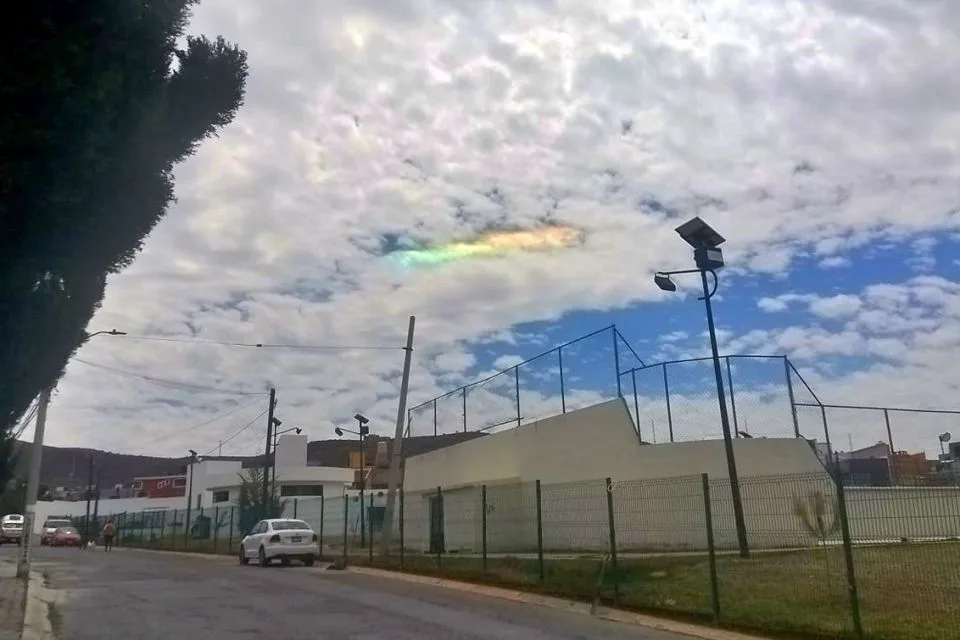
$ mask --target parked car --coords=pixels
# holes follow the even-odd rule
[[[57,528],[51,538],[48,544],[52,546],[74,546],[79,547],[81,544],[81,536],[77,529],[71,526]]]
[[[41,536],[41,545],[45,545],[50,544],[51,541],[58,529],[64,527],[72,527],[72,521],[68,519],[54,518],[49,518],[44,523]]]
[[[19,514],[10,514],[3,516],[0,520],[0,544],[7,542],[21,544],[23,536],[24,516]]]
[[[246,565],[254,558],[262,568],[267,566],[275,559],[279,559],[284,566],[289,565],[291,559],[297,559],[307,566],[312,566],[320,553],[319,537],[307,523],[300,520],[290,519],[267,519],[257,523],[241,541],[239,549],[239,564]]]

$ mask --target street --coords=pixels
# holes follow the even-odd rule
[[[242,567],[230,558],[199,557],[124,549],[116,551],[36,548],[33,569],[43,573],[49,587],[58,591],[54,627],[60,638],[72,640],[167,640],[172,637],[229,640],[246,637],[291,640],[429,640],[564,640],[581,639],[682,640],[684,636],[596,619],[588,616],[391,579],[307,567]],[[0,561],[14,561],[16,547],[0,548]]]

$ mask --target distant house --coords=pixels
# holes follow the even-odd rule
[[[182,497],[186,495],[187,477],[184,473],[176,475],[156,476],[134,477],[133,482],[134,495],[138,498],[161,498]]]

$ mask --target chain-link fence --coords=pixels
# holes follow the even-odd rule
[[[960,586],[960,487],[849,487],[825,473],[741,478],[741,488],[749,549],[748,558],[740,554],[728,480],[700,475],[651,480],[618,481],[611,479],[557,484],[507,483],[401,492],[397,534],[388,556],[378,555],[384,497],[378,493],[295,499],[284,504],[285,515],[307,521],[318,535],[320,553],[329,560],[476,581],[640,610],[661,610],[725,624],[784,634],[900,640],[938,640],[956,635],[956,601]],[[232,525],[241,519],[237,508],[217,507],[187,515],[184,510],[109,515],[118,526],[118,545],[227,554],[236,553],[244,532]]]
[[[408,409],[407,435],[421,436],[473,431],[493,431],[582,408],[622,395],[624,379],[620,372],[644,363],[615,327],[612,325],[554,348]]]

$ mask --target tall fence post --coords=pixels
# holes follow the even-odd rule
[[[834,458],[830,437],[826,412],[826,408],[821,404],[820,407],[822,422],[824,432],[825,442],[827,446],[828,464],[828,468],[834,468],[836,474],[840,471],[834,467],[836,467],[836,462]]]
[[[218,549],[218,545],[219,531],[221,527],[219,506],[216,506],[215,508],[213,524],[213,553],[217,554]]]
[[[622,397],[622,390],[620,370],[619,345],[618,340],[618,334],[616,330],[616,326],[612,324],[611,330],[613,341],[613,347],[615,363],[617,397]]]
[[[374,555],[373,553],[374,543],[374,529],[372,513],[374,500],[374,494],[372,490],[369,495],[369,506],[370,508],[367,513],[368,535],[369,544],[368,551],[368,561],[372,567]]]
[[[437,400],[435,397],[433,400],[433,429],[434,437],[437,437],[438,433],[437,407]]]
[[[466,433],[467,431],[467,387],[465,386],[462,391],[462,420],[463,432]]]
[[[535,482],[536,502],[537,534],[537,546],[538,560],[539,580],[542,585],[545,580],[543,537],[542,516],[542,503],[541,482],[538,478]]]
[[[325,504],[324,489],[323,485],[320,485],[320,515],[319,530],[320,552],[321,559],[323,556],[324,534],[324,518]]]
[[[786,356],[783,357],[785,375],[792,417],[794,428],[795,437],[801,437],[800,432],[799,423],[793,388],[790,363]]]
[[[674,443],[674,436],[672,414],[672,410],[670,398],[669,379],[668,380],[667,363],[662,364],[664,389],[667,413],[669,436],[670,442]]]
[[[399,489],[399,516],[398,521],[400,552],[400,568],[403,569],[404,565],[405,544],[404,539],[404,490],[401,486]]]
[[[160,525],[159,546],[160,550],[164,548],[165,536],[165,525],[167,513],[165,510],[162,514]]]
[[[348,544],[349,522],[349,496],[345,491],[344,496],[344,515],[343,538],[343,563],[345,568],[347,566],[348,558]]]
[[[636,368],[631,368],[631,376],[633,396],[635,417],[637,432],[640,442],[643,443],[642,433],[640,425],[639,407],[638,400],[638,395],[636,379]]]
[[[519,365],[514,367],[515,375],[515,382],[516,404],[516,416],[517,426],[520,426],[521,422],[521,407],[520,394],[519,371]]]
[[[895,460],[894,456],[895,452],[889,415],[889,410],[884,407],[883,413],[890,451],[890,455],[889,460]],[[893,484],[897,484],[896,471],[896,464],[891,464],[891,473]]]
[[[482,569],[485,573],[488,567],[487,552],[487,487],[484,483],[481,487],[481,542],[482,564]]]
[[[445,515],[443,511],[443,499],[442,488],[438,485],[436,493],[437,507],[431,514],[431,536],[436,553],[437,565],[438,574],[442,571],[442,552],[445,542],[441,533],[444,527],[444,521]]]
[[[703,473],[701,477],[704,502],[704,509],[709,559],[709,573],[711,592],[712,613],[714,622],[719,622],[720,616],[720,607],[719,586],[717,570],[715,541],[712,514],[712,509],[710,493],[710,483],[708,473]]]
[[[608,519],[609,541],[611,564],[614,580],[614,602],[618,604],[619,598],[619,576],[617,554],[616,536],[613,494],[614,486],[610,477],[605,478]]]
[[[558,358],[559,374],[561,397],[562,414],[566,412],[565,397],[565,386],[563,368],[562,346],[557,348]]]
[[[228,534],[228,540],[227,542],[228,546],[227,550],[228,554],[232,554],[232,542],[234,530],[234,519],[235,507],[231,506],[230,509],[230,514]]]
[[[294,498],[293,509],[293,517],[295,520],[298,516],[298,498],[296,497]]]
[[[845,498],[844,484],[839,472],[835,480],[837,493],[839,516],[840,520],[845,564],[848,586],[848,593],[850,600],[851,616],[855,634],[857,638],[863,638],[863,632],[856,575],[851,536]]]
[[[739,431],[737,414],[734,388],[732,378],[732,370],[730,362],[730,356],[725,356],[728,382],[731,405],[731,410],[734,428],[734,436],[739,438]]]

